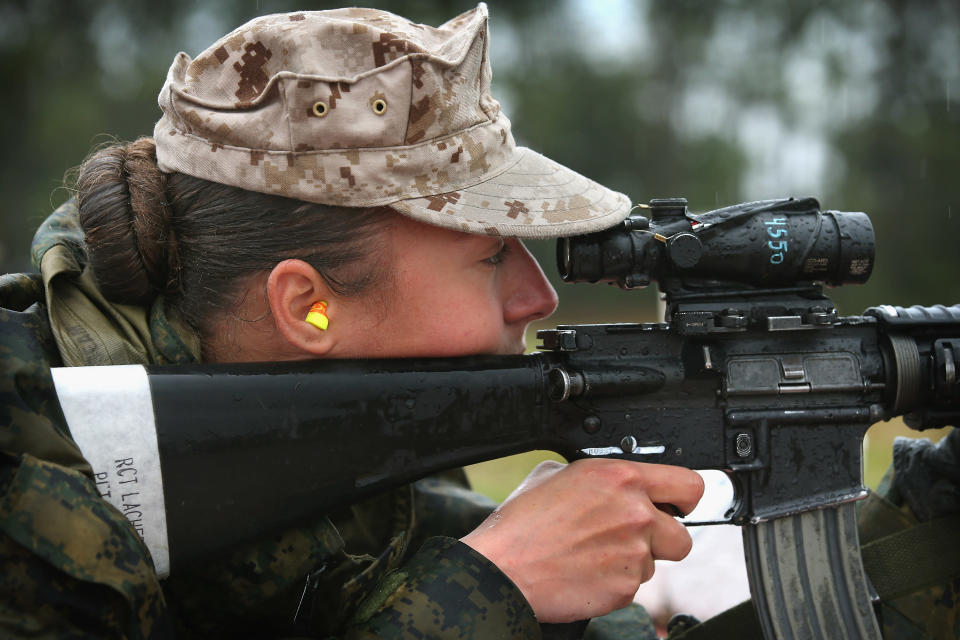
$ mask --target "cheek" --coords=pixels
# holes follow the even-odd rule
[[[442,328],[447,325],[465,325],[481,320],[489,322],[498,317],[502,317],[502,305],[497,296],[494,284],[478,277],[457,279],[448,270],[438,269],[433,275],[441,275],[429,279],[423,278],[419,287],[405,289],[411,294],[398,296],[397,303],[403,309],[398,309],[409,321],[418,323],[435,328]]]
[[[465,355],[492,351],[498,349],[503,339],[504,329],[502,309],[497,303],[481,296],[467,296],[453,291],[442,299],[434,299],[428,304],[410,308],[396,328],[406,335],[396,336],[400,341],[420,350],[429,350],[438,355]]]

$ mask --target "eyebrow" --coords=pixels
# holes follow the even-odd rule
[[[461,243],[473,240],[486,240],[495,241],[497,244],[499,249],[502,249],[506,244],[504,236],[498,236],[474,234],[464,234],[457,236],[456,241],[457,242]]]

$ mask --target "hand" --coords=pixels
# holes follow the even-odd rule
[[[673,504],[685,514],[693,510],[703,493],[703,480],[698,474],[685,468],[608,459],[586,459],[567,465],[549,461],[538,465],[524,481],[478,528],[461,540],[496,564],[521,590],[540,622],[568,622],[602,615],[629,605],[640,584],[652,578],[655,559],[680,560],[688,554],[693,543],[684,526],[655,505]]]

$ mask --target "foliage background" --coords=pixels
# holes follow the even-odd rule
[[[877,231],[877,264],[869,284],[834,291],[842,314],[860,313],[868,305],[952,303],[958,301],[956,236],[960,222],[957,170],[960,165],[960,5],[952,0],[881,0],[808,2],[728,0],[704,3],[691,0],[571,0],[514,2],[490,1],[495,94],[512,120],[518,140],[642,202],[654,197],[685,196],[697,212],[736,202],[788,195],[815,195],[827,209],[868,211]],[[114,0],[0,0],[0,140],[0,270],[29,270],[27,251],[33,231],[52,208],[69,196],[61,177],[107,135],[127,140],[150,132],[159,114],[155,98],[170,62],[180,49],[193,55],[245,20],[270,12],[330,8],[331,3],[272,0],[171,0],[163,3]],[[560,285],[561,307],[549,323],[654,319],[656,291],[624,293],[604,286]],[[382,1],[379,6],[422,22],[436,25],[473,6],[471,1]],[[549,274],[553,272],[552,246],[535,246]]]

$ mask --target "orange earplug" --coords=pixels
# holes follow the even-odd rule
[[[306,322],[321,330],[327,330],[329,323],[329,319],[326,314],[326,312],[328,305],[326,301],[321,300],[314,303],[311,307],[305,319]]]

